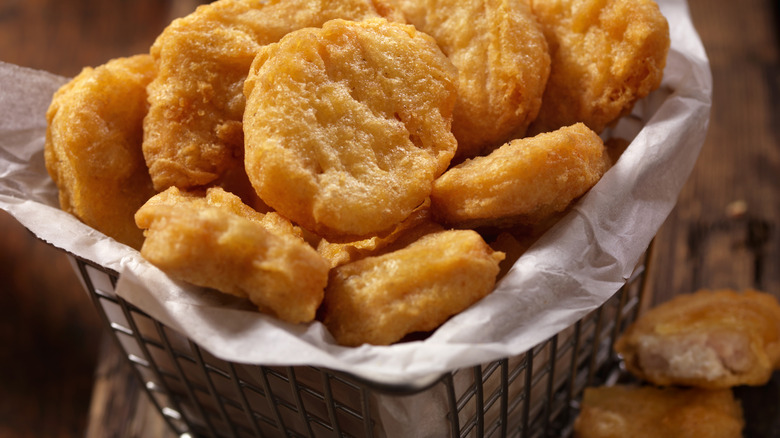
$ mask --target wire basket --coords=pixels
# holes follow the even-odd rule
[[[456,437],[490,437],[503,436],[538,437],[570,435],[579,400],[585,387],[613,380],[620,374],[619,360],[612,348],[614,341],[637,317],[644,292],[649,249],[626,284],[604,304],[569,327],[524,354],[450,372],[430,379],[397,386],[376,383],[341,372],[310,366],[281,367],[232,363],[217,358],[181,334],[172,330],[115,294],[118,273],[72,255],[71,259],[100,315],[143,385],[150,399],[176,434],[183,436],[226,437],[380,437],[388,435],[383,428],[379,406],[389,397],[398,398],[401,403],[413,396],[437,390],[447,402],[436,435]]]

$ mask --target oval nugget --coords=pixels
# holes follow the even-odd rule
[[[752,290],[740,292],[729,290],[701,290],[696,293],[681,295],[648,311],[632,325],[616,342],[615,350],[623,356],[628,370],[640,378],[658,385],[694,386],[708,389],[725,388],[741,385],[762,385],[768,382],[774,370],[780,368],[780,305],[773,295]]]
[[[267,46],[260,51],[245,82],[247,105],[244,117],[247,173],[260,198],[277,211],[305,228],[324,236],[361,236],[388,230],[403,220],[428,197],[433,179],[446,169],[455,151],[456,142],[450,130],[452,111],[456,97],[456,70],[431,38],[409,26],[377,18],[357,22],[332,20],[319,29],[305,29],[289,34],[277,44]]]
[[[458,142],[457,159],[468,158],[486,153],[512,138],[522,137],[529,125],[537,116],[550,69],[550,59],[545,38],[538,22],[524,0],[393,0],[411,24],[434,37],[439,45],[458,70],[458,96],[453,119],[453,132]]]
[[[163,190],[172,185],[186,189],[220,181],[227,174],[243,170],[243,134],[241,122],[245,103],[242,91],[243,83],[253,59],[260,47],[277,41],[289,32],[306,27],[318,26],[334,18],[361,20],[368,17],[393,16],[397,14],[381,0],[340,0],[336,1],[304,0],[267,1],[253,0],[221,0],[199,7],[190,15],[173,21],[157,38],[150,50],[159,67],[159,75],[149,86],[150,111],[145,121],[144,152],[156,189]]]
[[[710,391],[696,388],[661,388],[650,386],[631,386],[623,384],[618,384],[613,386],[585,387],[580,412],[573,425],[576,438],[618,438],[631,437],[654,438],[690,437],[703,438],[741,438],[745,423],[740,400],[735,397],[732,391],[727,389]]]
[[[95,68],[88,67],[56,92],[46,114],[48,123],[44,151],[47,170],[58,187],[61,208],[77,217],[88,225],[123,243],[138,249],[143,241],[143,234],[135,225],[133,218],[135,212],[154,192],[141,149],[142,135],[142,121],[148,109],[146,87],[155,75],[154,63],[149,55],[138,55],[133,57],[115,59]]]
[[[528,138],[514,140],[495,150],[489,155],[468,160],[452,168],[435,181],[431,197],[433,214],[445,223],[465,227],[489,225],[506,226],[521,224],[530,225],[536,224],[564,210],[574,200],[595,185],[610,165],[609,157],[601,138],[581,123]]]
[[[660,85],[670,43],[668,23],[653,0],[530,0],[532,10],[541,23],[551,54],[551,71],[538,116],[530,128],[531,133],[547,132],[581,121],[598,133],[619,117],[630,112],[636,101],[644,97]]]
[[[403,248],[380,256],[370,257],[332,269],[322,311],[323,321],[340,345],[357,346],[364,343],[384,345],[399,341],[409,333],[434,330],[452,316],[464,310],[493,290],[503,253],[493,251],[474,230],[447,230],[429,234]]]
[[[292,323],[308,322],[313,320],[323,297],[323,292],[327,282],[329,263],[300,237],[292,232],[292,227],[280,226],[277,219],[253,211],[236,196],[217,188],[210,188],[205,197],[180,192],[175,186],[151,198],[134,216],[139,227],[146,230],[146,239],[141,250],[142,257],[173,277],[200,286],[213,288],[224,293],[247,298],[263,312]]]

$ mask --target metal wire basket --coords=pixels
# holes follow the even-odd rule
[[[485,437],[506,436],[539,437],[569,435],[584,387],[606,382],[619,374],[619,361],[612,349],[615,340],[637,316],[645,287],[649,249],[628,281],[611,299],[570,327],[521,355],[454,371],[423,381],[397,386],[382,385],[341,372],[310,366],[281,367],[232,363],[218,359],[179,333],[172,330],[115,294],[117,273],[74,256],[74,265],[102,318],[146,390],[149,397],[174,432],[182,436],[237,437],[359,437],[385,437],[380,411],[384,399],[397,398],[402,403],[411,397],[433,391],[441,392],[445,406],[437,435],[456,437]]]

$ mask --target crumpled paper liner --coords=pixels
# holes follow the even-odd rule
[[[0,205],[39,238],[59,248],[120,273],[116,293],[171,328],[182,333],[219,358],[233,362],[272,365],[312,365],[348,372],[364,378],[387,383],[424,380],[448,371],[519,354],[554,335],[606,301],[624,283],[672,208],[698,156],[708,126],[712,84],[708,59],[683,1],[659,0],[659,4],[670,25],[672,42],[662,87],[637,105],[633,114],[615,127],[615,134],[632,139],[630,146],[599,183],[517,261],[492,294],[447,322],[427,339],[388,346],[339,347],[319,322],[296,326],[256,312],[244,304],[214,292],[174,281],[144,260],[138,252],[88,227],[58,208],[57,190],[44,168],[45,112],[54,91],[67,80],[48,73],[0,63],[0,199]]]

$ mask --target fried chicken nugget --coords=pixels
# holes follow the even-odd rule
[[[585,388],[580,415],[574,422],[575,437],[580,438],[723,438],[741,438],[744,425],[743,413],[739,401],[735,399],[730,389],[714,390],[671,388],[660,388],[645,386],[613,386]]]
[[[178,188],[172,187],[152,198],[138,210],[135,217],[138,227],[145,229],[146,237],[141,253],[144,258],[173,277],[196,285],[215,289],[225,293],[247,298],[263,312],[292,323],[312,322],[321,303],[330,265],[310,246],[274,215],[259,213],[242,204],[239,198],[217,187],[209,189],[206,198],[180,192]]]
[[[533,12],[541,23],[551,54],[551,70],[538,116],[529,130],[531,134],[550,131],[581,121],[598,133],[619,117],[630,112],[636,101],[646,96],[660,85],[670,44],[668,23],[653,0],[529,0]]]
[[[316,246],[318,253],[331,262],[331,268],[355,261],[365,257],[389,251],[391,247],[403,246],[430,232],[443,230],[442,226],[432,220],[430,213],[430,199],[419,207],[408,217],[387,234],[373,236],[356,241],[346,242],[331,242],[326,239],[321,239]]]
[[[492,291],[503,253],[493,251],[474,230],[447,230],[426,235],[404,248],[380,256],[370,257],[332,269],[322,308],[322,320],[340,345],[357,346],[363,344],[387,345],[399,340],[409,333],[433,330],[453,315],[462,311]]]
[[[200,7],[190,15],[173,21],[157,38],[150,50],[159,67],[159,75],[149,86],[150,111],[144,122],[145,135],[143,149],[156,189],[161,191],[172,185],[186,189],[219,181],[226,173],[243,170],[243,145],[242,118],[245,102],[242,92],[243,81],[258,50],[264,45],[278,41],[286,34],[300,28],[318,26],[333,18],[356,19],[380,16],[401,17],[381,0],[342,0],[325,2],[318,0],[261,1],[257,0],[220,0]]]
[[[155,75],[154,63],[149,55],[139,55],[131,57],[115,59],[95,68],[87,67],[55,93],[46,114],[47,124],[44,152],[47,171],[58,187],[60,207],[85,223],[122,243],[137,249],[143,244],[143,234],[135,225],[133,218],[135,212],[154,192],[141,149],[142,135],[142,121],[148,109],[146,87]]]
[[[540,134],[534,137],[513,140],[483,157],[476,157],[451,168],[435,181],[431,195],[433,216],[450,225],[461,227],[527,225],[539,223],[564,209],[573,201],[595,185],[610,165],[609,157],[602,140],[582,122],[553,132]]]
[[[529,7],[523,0],[393,0],[410,23],[420,30],[433,36],[458,70],[458,87],[459,95],[454,112],[452,130],[458,142],[457,161],[486,153],[510,139],[523,136],[528,126],[537,116],[550,69],[550,60],[546,41],[539,24]]]
[[[387,231],[410,215],[429,196],[432,181],[448,167],[457,146],[450,129],[452,111],[457,95],[455,69],[430,36],[416,31],[413,27],[378,18],[356,22],[333,20],[318,28],[300,30],[289,34],[279,42],[261,49],[245,82],[247,105],[244,118],[247,173],[260,198],[275,210],[299,225],[326,238],[362,237]]]
[[[764,385],[771,377],[772,371],[780,366],[780,306],[776,298],[768,294],[752,290],[739,293],[732,290],[702,290],[692,294],[681,295],[652,309],[638,319],[616,342],[615,350],[622,355],[629,371],[641,378],[658,385],[681,385],[705,388],[723,388],[741,385]]]

